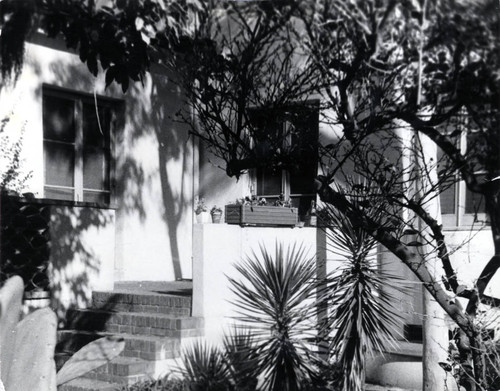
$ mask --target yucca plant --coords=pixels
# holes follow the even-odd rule
[[[255,339],[247,328],[234,327],[231,333],[225,336],[223,342],[224,351],[231,377],[237,391],[255,391],[257,387],[258,379],[253,373],[253,369],[258,362],[258,355],[256,349]]]
[[[339,378],[339,388],[345,391],[356,391],[364,389],[365,363],[367,355],[376,351],[383,352],[383,346],[395,341],[396,328],[401,317],[394,307],[395,297],[382,287],[389,287],[404,290],[401,279],[383,272],[379,269],[374,252],[377,242],[363,230],[355,226],[345,216],[329,205],[325,205],[322,213],[325,230],[331,246],[329,250],[341,262],[340,266],[328,276],[322,287],[320,301],[331,309],[327,320],[323,325],[323,335],[332,334],[330,349],[336,360],[342,374]],[[387,229],[398,229],[388,217],[384,205],[376,200],[367,200],[368,195],[355,194],[350,197],[350,202],[363,205],[366,209],[371,204],[370,218],[380,221],[385,218],[387,222]],[[359,188],[371,193],[368,186],[360,186]]]
[[[222,349],[210,345],[203,341],[198,341],[183,351],[179,372],[183,378],[181,384],[186,391],[255,391],[257,386],[257,380],[250,369],[256,364],[257,358],[256,348],[252,335],[246,330],[236,327],[231,334],[224,336]]]
[[[284,250],[282,245],[276,244],[274,256],[268,252],[264,246],[260,245],[260,253],[253,252],[244,261],[234,266],[242,278],[240,281],[229,277],[231,288],[236,297],[234,303],[240,316],[236,318],[247,326],[255,339],[257,359],[254,365],[249,368],[249,376],[259,376],[261,383],[259,389],[274,391],[289,391],[300,390],[300,383],[317,376],[314,354],[305,341],[314,329],[312,319],[316,318],[311,300],[315,293],[315,285],[316,267],[315,258],[307,255],[303,246],[292,246]]]
[[[182,353],[182,364],[180,371],[189,390],[190,391],[231,391],[235,389],[231,380],[231,372],[223,353],[219,348],[197,341]]]

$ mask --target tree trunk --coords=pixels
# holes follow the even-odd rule
[[[472,327],[469,319],[464,314],[462,310],[458,309],[453,300],[444,289],[441,282],[435,281],[425,264],[420,256],[407,246],[390,233],[385,227],[369,218],[361,211],[356,208],[346,199],[345,195],[334,190],[328,185],[328,179],[322,176],[318,176],[315,181],[316,190],[322,201],[330,204],[336,208],[348,218],[350,219],[353,224],[362,228],[390,251],[404,263],[413,272],[444,310],[463,331],[470,337],[472,336]]]

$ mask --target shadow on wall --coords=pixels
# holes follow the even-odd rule
[[[252,193],[248,176],[248,173],[242,175],[238,181],[227,176],[225,169],[225,162],[215,156],[208,150],[207,146],[200,142],[199,153],[200,170],[199,175],[199,196],[204,198],[209,209],[215,205],[224,208],[225,205],[232,204],[238,199],[244,196],[251,195]]]
[[[153,116],[154,126],[158,142],[158,148],[159,168],[162,191],[162,197],[164,208],[163,219],[168,227],[174,274],[176,279],[183,277],[180,262],[179,246],[177,228],[183,215],[188,213],[189,207],[192,203],[193,194],[186,195],[186,189],[188,186],[185,179],[191,177],[182,174],[188,171],[188,164],[187,160],[191,154],[188,135],[186,130],[179,129],[180,126],[173,123],[171,119],[178,108],[174,106],[169,108],[162,98],[173,93],[178,96],[175,91],[169,90],[167,85],[162,86],[161,82],[157,83],[152,95]],[[167,167],[168,163],[170,159],[181,160],[182,173],[180,176],[179,193],[175,194],[171,185],[171,181]],[[162,123],[167,123],[166,127],[161,126]],[[188,219],[193,214],[190,213]]]
[[[0,282],[14,275],[22,276],[24,283],[25,312],[46,304],[46,298],[50,297],[51,306],[62,322],[68,309],[78,307],[86,307],[90,302],[92,289],[100,288],[112,288],[112,280],[114,265],[114,210],[71,206],[66,201],[66,205],[55,205],[55,201],[38,200],[2,195],[1,204],[1,243]]]
[[[170,245],[170,254],[165,254],[164,259],[171,260],[175,279],[182,278],[181,257],[182,237],[186,237],[185,233],[179,231],[181,222],[190,224],[191,219],[192,191],[192,144],[186,129],[171,119],[182,104],[182,98],[179,91],[167,77],[153,74],[143,87],[140,83],[134,83],[124,96],[115,86],[108,87],[114,97],[126,100],[122,130],[117,134],[115,171],[116,185],[116,197],[118,208],[117,220],[138,217],[140,222],[146,223],[150,216],[161,216],[166,228]],[[61,62],[53,62],[50,67],[54,82],[61,86],[70,86],[75,92],[92,90],[95,81],[84,65],[77,63],[68,65]],[[161,191],[161,203],[150,204],[152,198],[151,192]],[[148,141],[149,148],[156,148],[145,152],[136,150],[144,140]],[[191,249],[191,242],[184,244]]]
[[[111,288],[114,266],[114,210],[85,207],[53,206],[51,215],[50,228],[50,259],[48,271],[51,294],[51,305],[60,320],[65,318],[67,310],[73,308],[86,308],[90,303],[93,289]]]
[[[128,104],[135,109],[127,114],[126,121],[132,125],[131,133],[125,136],[124,142],[130,148],[145,138],[152,137],[156,146],[156,151],[151,150],[151,155],[143,156],[144,161],[140,161],[129,156],[120,164],[118,183],[123,185],[121,194],[124,210],[128,213],[138,213],[143,222],[148,217],[145,196],[150,188],[159,189],[155,185],[158,181],[161,194],[161,205],[155,205],[154,213],[159,213],[167,229],[170,246],[170,257],[175,280],[183,277],[180,248],[183,244],[180,240],[183,234],[178,231],[183,218],[190,222],[191,215],[190,210],[193,198],[192,193],[192,144],[189,138],[188,131],[172,119],[182,103],[182,97],[173,84],[167,77],[159,75],[152,75],[151,82],[144,87],[136,83],[132,85],[129,94],[130,100]],[[154,152],[157,157],[157,169],[146,173],[143,165],[147,159],[151,160]],[[175,163],[175,169],[170,168]]]

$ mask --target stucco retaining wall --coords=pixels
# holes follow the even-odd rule
[[[229,330],[233,321],[231,317],[236,316],[235,307],[230,303],[235,299],[226,277],[240,278],[233,266],[254,251],[259,255],[259,246],[263,245],[273,255],[276,243],[282,243],[284,247],[298,243],[302,243],[308,251],[309,255],[314,256],[317,250],[318,238],[321,242],[322,231],[312,228],[289,228],[241,227],[237,225],[219,224],[197,224],[194,228],[193,296],[193,316],[205,317],[205,338],[212,343],[217,343],[221,341],[224,332]],[[320,250],[319,259],[324,257]]]

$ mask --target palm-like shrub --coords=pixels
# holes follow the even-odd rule
[[[235,390],[231,381],[231,373],[228,365],[223,353],[218,348],[198,341],[189,348],[184,351],[182,357],[182,366],[180,371],[189,390],[192,391],[230,391]]]
[[[259,254],[253,253],[244,261],[235,266],[242,278],[240,281],[229,277],[231,288],[236,297],[234,303],[240,316],[236,317],[248,327],[255,339],[257,361],[248,369],[250,377],[261,377],[262,389],[273,391],[288,391],[299,390],[301,383],[316,376],[315,358],[306,341],[314,327],[315,312],[311,297],[315,294],[315,284],[316,266],[314,257],[308,257],[302,246],[293,246],[285,250],[277,243],[274,256],[261,245]]]
[[[253,338],[249,332],[242,329],[235,328],[232,333],[224,337],[223,344],[221,349],[210,345],[203,341],[196,342],[184,351],[181,360],[179,371],[182,376],[182,383],[186,391],[256,391],[257,380],[250,368],[254,368],[257,358],[257,354]]]
[[[328,318],[324,325],[323,335],[333,334],[330,346],[330,350],[341,370],[339,389],[347,391],[363,390],[365,375],[365,363],[367,354],[383,351],[383,346],[394,342],[394,338],[400,317],[394,306],[396,299],[384,286],[404,290],[400,278],[383,272],[378,268],[375,253],[377,242],[363,230],[353,225],[349,219],[332,207],[325,205],[322,211],[323,223],[327,223],[326,233],[331,245],[330,250],[336,258],[342,261],[341,266],[328,276],[321,290],[321,303],[331,309]],[[370,217],[379,221],[386,216],[382,204],[372,203],[378,205],[372,209]],[[351,202],[366,205],[370,204],[364,197],[352,197]],[[388,218],[387,229],[396,229]]]
[[[256,350],[255,339],[248,329],[235,327],[230,334],[226,335],[223,340],[224,352],[233,383],[237,391],[255,391],[257,386],[257,378],[253,372],[253,369],[258,362],[258,355]]]

